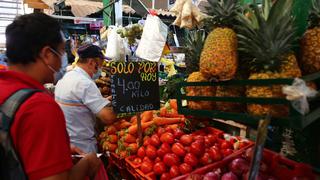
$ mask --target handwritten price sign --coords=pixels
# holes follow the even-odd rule
[[[153,62],[145,61],[140,62],[110,62],[111,72],[111,90],[113,99],[112,103],[114,110],[118,113],[126,113],[139,112],[158,109],[160,108],[159,90],[158,75],[158,67],[157,63]]]

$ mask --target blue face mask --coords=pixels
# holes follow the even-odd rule
[[[99,78],[101,76],[102,70],[101,68],[98,68],[98,70],[94,75],[93,73],[92,79],[95,80]]]

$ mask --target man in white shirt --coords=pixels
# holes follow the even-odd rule
[[[99,47],[94,45],[85,45],[87,46],[80,47],[78,51],[79,59],[76,67],[65,75],[57,84],[55,90],[55,97],[56,101],[60,106],[64,113],[66,120],[68,133],[72,144],[78,147],[87,153],[92,152],[97,152],[97,144],[95,136],[95,122],[97,116],[104,124],[110,124],[115,121],[116,117],[111,108],[111,102],[103,97],[100,92],[93,79],[96,76],[102,71],[100,69],[104,60],[104,57]]]

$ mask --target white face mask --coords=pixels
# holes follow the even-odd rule
[[[53,67],[48,64],[46,64],[50,70],[54,73],[54,83],[55,83],[60,79],[61,79],[63,75],[61,77],[60,72],[64,72],[62,71],[61,70],[63,63],[64,58],[63,60],[65,54],[61,54],[59,53],[55,50],[51,48],[50,49],[51,51],[60,58],[61,62],[61,66],[59,70],[58,71],[53,68]]]

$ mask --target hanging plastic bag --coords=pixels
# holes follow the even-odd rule
[[[140,58],[151,61],[155,62],[159,61],[166,42],[168,30],[168,27],[161,21],[159,17],[150,15],[148,15],[144,26],[142,35],[141,40],[136,51],[136,55]]]
[[[286,99],[291,101],[292,105],[295,109],[296,110],[303,115],[307,114],[309,111],[309,105],[307,99],[308,98],[313,97],[317,95],[317,91],[308,87],[306,84],[304,80],[297,78],[296,77],[292,85],[290,86],[284,86],[282,89],[283,93],[287,95],[286,98]]]

